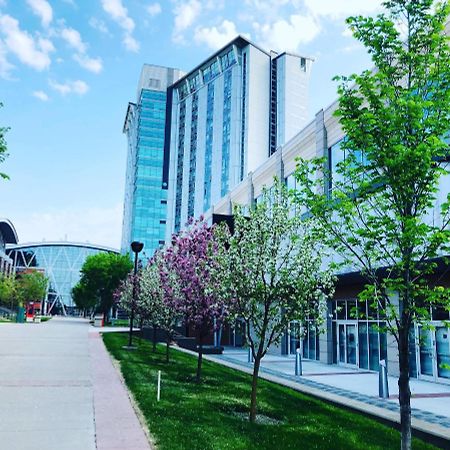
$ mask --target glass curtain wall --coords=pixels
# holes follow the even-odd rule
[[[340,364],[347,364],[370,370],[378,370],[379,366],[379,361],[387,358],[387,337],[384,329],[385,325],[383,313],[366,301],[362,302],[355,299],[333,301],[333,344],[334,348],[333,355],[334,362]]]

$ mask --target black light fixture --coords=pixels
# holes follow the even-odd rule
[[[132,336],[133,330],[134,312],[134,308],[136,300],[136,293],[137,289],[136,282],[138,267],[138,255],[142,250],[144,246],[143,242],[136,241],[131,242],[131,248],[135,255],[134,268],[133,292],[132,302],[131,306],[130,319],[129,338],[128,347],[132,349]]]

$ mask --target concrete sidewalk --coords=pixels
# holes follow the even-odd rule
[[[39,324],[0,324],[0,448],[11,450],[69,450],[150,449],[149,444],[129,400],[127,392],[96,330],[90,334],[92,328],[86,320],[70,318],[54,318],[47,322]]]
[[[266,355],[263,359],[260,371],[260,376],[271,381],[291,387],[295,389],[372,415],[393,422],[399,422],[398,389],[397,379],[389,376],[390,399],[382,399],[378,397],[378,373],[363,371],[332,365],[328,365],[313,361],[302,361],[303,376],[295,377],[295,361],[293,357]],[[420,380],[411,379],[413,427],[420,431],[430,433],[440,438],[450,439],[450,385],[433,383]],[[248,362],[248,352],[242,349],[226,348],[223,355],[209,355],[205,358],[251,374],[253,365]]]

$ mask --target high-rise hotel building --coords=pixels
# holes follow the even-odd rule
[[[135,240],[143,242],[146,256],[151,257],[156,249],[164,244],[166,228],[168,179],[169,145],[168,130],[166,126],[166,112],[170,118],[171,98],[171,90],[167,88],[180,78],[181,72],[175,69],[145,64],[142,70],[138,86],[136,103],[129,103],[124,124],[123,131],[127,136],[128,144],[124,209],[121,250],[125,254],[130,251],[130,243]]]
[[[251,172],[261,165],[282,145],[302,129],[308,117],[307,110],[308,83],[312,62],[310,58],[287,53],[267,52],[239,36],[184,76],[179,70],[144,64],[138,87],[137,103],[129,103],[123,130],[128,138],[128,150],[122,242],[121,249],[125,253],[134,239],[144,242],[145,256],[151,257],[156,249],[170,241],[171,234],[183,228],[190,217],[197,217],[209,211]]]
[[[312,59],[287,53],[266,52],[243,37],[239,36],[173,84],[171,122],[169,188],[166,240],[170,238],[170,234],[183,228],[190,217],[198,217],[209,210],[216,203],[275,152],[277,148],[296,134],[306,124],[308,84]]]

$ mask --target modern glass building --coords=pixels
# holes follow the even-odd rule
[[[138,86],[136,103],[129,103],[125,120],[123,131],[127,136],[128,146],[124,211],[121,250],[123,254],[129,252],[131,242],[136,240],[144,243],[144,252],[142,256],[151,257],[156,249],[160,248],[165,242],[167,204],[170,121],[166,122],[166,117],[170,117],[172,90],[168,87],[180,77],[180,70],[151,65],[144,65],[141,74]]]
[[[87,257],[93,255],[103,252],[108,252],[119,253],[118,250],[106,247],[88,244],[67,242],[42,242],[40,243],[32,243],[17,245],[7,245],[7,253],[12,260],[17,274],[19,272],[34,269],[43,270],[45,274],[49,279],[49,284],[47,296],[47,312],[51,312],[55,305],[59,305],[63,312],[74,307],[71,292],[73,288],[80,278],[80,271]]]
[[[174,233],[182,229],[190,218],[197,218],[209,210],[222,199],[249,174],[275,153],[276,149],[296,134],[307,122],[308,88],[312,59],[288,53],[267,52],[240,35],[177,81],[173,84],[170,153],[170,168],[166,240]]]
[[[14,267],[12,259],[7,255],[6,250],[6,244],[17,244],[18,240],[17,233],[12,223],[7,219],[0,219],[0,275],[3,274],[7,276],[11,275],[14,271]]]

